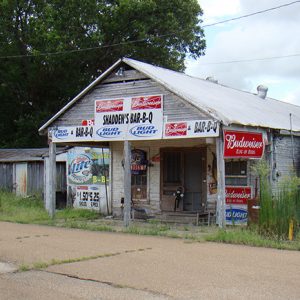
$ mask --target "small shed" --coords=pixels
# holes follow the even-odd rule
[[[275,190],[279,181],[293,169],[299,176],[300,168],[300,107],[266,97],[266,90],[263,86],[259,87],[257,95],[230,88],[211,80],[205,80],[131,59],[125,58],[118,61],[87,87],[39,129],[40,134],[47,134],[50,142],[50,157],[57,145],[70,145],[104,147],[109,146],[111,153],[111,181],[109,195],[112,202],[113,215],[122,215],[123,204],[122,199],[136,207],[141,208],[153,214],[199,214],[216,209],[218,223],[222,226],[232,212],[236,215],[235,224],[247,222],[247,199],[254,197],[257,190],[256,178],[251,168],[255,161],[263,157],[268,161],[272,174],[270,180]]]
[[[33,148],[31,149],[0,149],[0,188],[13,192],[20,196],[26,197],[32,195],[43,195],[44,193],[45,157],[49,156],[49,148]],[[56,187],[56,192],[59,194],[66,194],[66,150],[58,148],[56,155],[56,170],[57,174]]]

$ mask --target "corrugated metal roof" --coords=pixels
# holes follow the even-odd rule
[[[43,156],[48,156],[49,152],[49,148],[34,148],[30,149],[0,149],[0,162],[18,162],[37,161],[43,161]],[[57,154],[58,154],[65,151],[61,148],[57,148]]]
[[[156,81],[172,92],[176,94],[200,109],[226,125],[235,124],[249,126],[290,130],[290,114],[292,114],[293,131],[300,131],[300,106],[293,105],[288,103],[269,98],[262,99],[256,95],[246,92],[238,90],[178,72],[158,67],[132,59],[124,58],[118,61],[93,82],[64,107],[38,130],[42,133],[53,122],[70,107],[74,104],[119,65],[122,61]]]
[[[292,115],[293,131],[300,131],[300,106],[293,105],[288,103],[269,98],[263,99],[253,94],[231,88],[205,80],[198,78],[189,76],[183,73],[173,71],[130,59],[125,58],[124,62],[158,82],[174,93],[180,96],[195,106],[200,108],[227,125],[232,124],[237,124],[249,126],[261,127],[290,130],[290,112]]]

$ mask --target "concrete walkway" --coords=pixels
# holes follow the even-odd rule
[[[6,223],[0,223],[0,262],[11,262],[17,265],[24,264],[49,263],[53,260],[72,259],[81,259],[84,257],[97,256],[100,257],[74,263],[49,266],[45,271],[33,271],[0,275],[0,290],[6,286],[24,286],[24,294],[26,289],[31,289],[33,297],[35,290],[38,294],[40,299],[52,299],[41,291],[49,291],[49,282],[51,288],[56,294],[55,299],[196,299],[300,299],[300,252],[269,249],[210,243],[192,243],[181,240],[111,233],[92,232],[41,226]],[[6,289],[7,299],[23,299],[9,293],[12,289]],[[31,286],[25,284],[31,281]]]

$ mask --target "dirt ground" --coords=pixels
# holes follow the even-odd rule
[[[53,260],[72,259],[87,259],[83,261],[54,265],[40,271],[16,272],[2,272],[0,267],[0,299],[191,299],[300,299],[300,252],[221,244],[188,242],[184,240],[113,233],[93,232],[43,226],[17,224],[0,222],[0,262],[10,263],[16,266],[29,265],[45,262],[49,263]],[[96,255],[100,258],[88,258]]]

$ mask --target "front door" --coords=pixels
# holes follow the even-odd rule
[[[181,149],[162,149],[161,154],[161,164],[162,168],[161,185],[161,209],[164,211],[199,211],[205,206],[206,200],[206,149],[202,148],[183,148]],[[183,190],[183,197],[179,202],[177,207],[175,207],[175,197],[174,195],[180,186]]]

